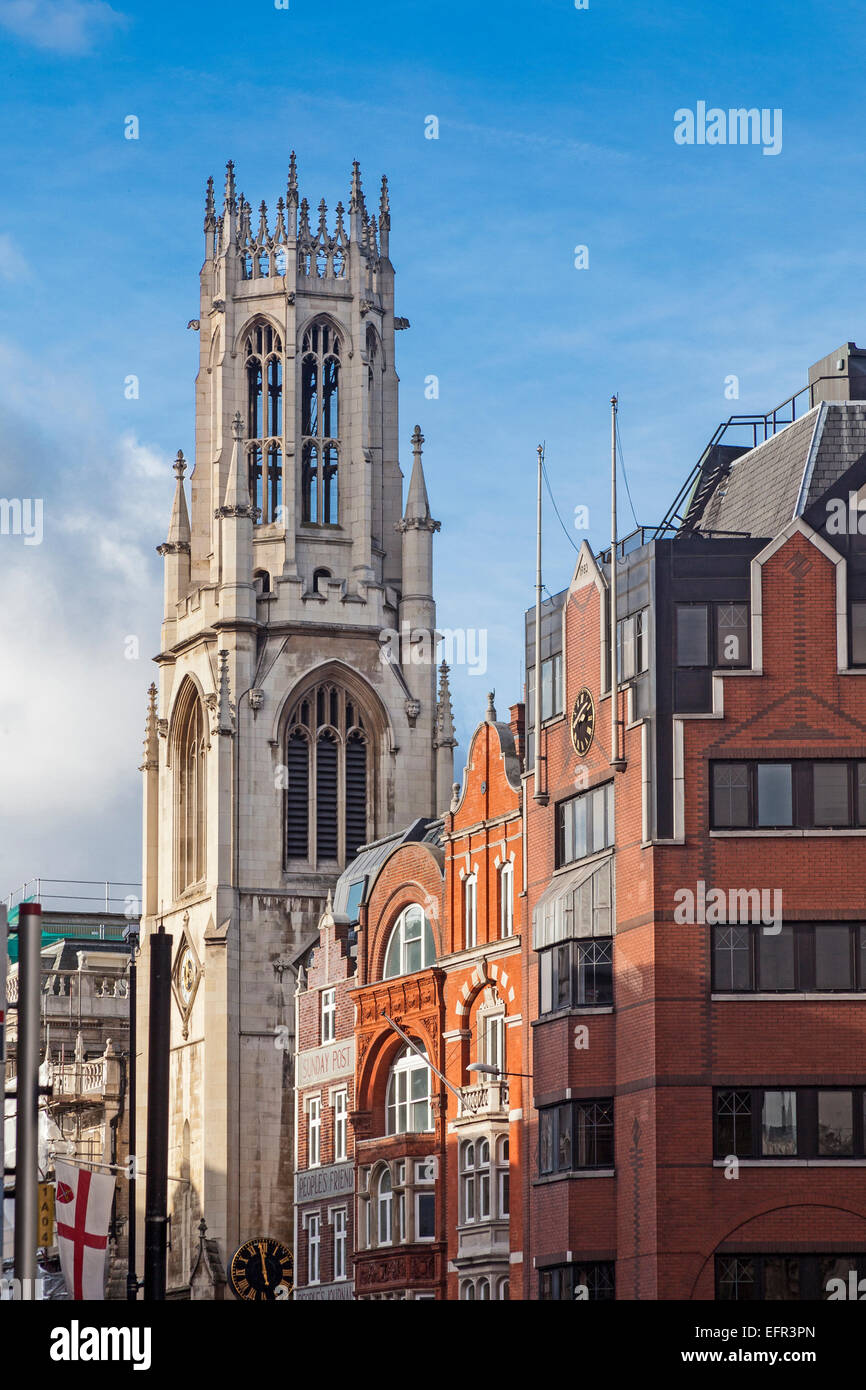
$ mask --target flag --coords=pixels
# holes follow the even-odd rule
[[[56,1209],[56,1230],[62,1270],[71,1298],[77,1300],[103,1301],[104,1286],[108,1233],[115,1187],[115,1176],[93,1172],[56,1160],[55,1165],[57,1184]]]

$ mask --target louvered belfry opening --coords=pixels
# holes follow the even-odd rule
[[[354,698],[340,685],[324,681],[303,694],[292,708],[287,725],[285,762],[287,771],[285,844],[287,864],[314,867],[335,864],[342,869],[375,834],[370,809],[372,739],[370,726]]]

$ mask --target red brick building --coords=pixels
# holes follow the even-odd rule
[[[522,977],[523,890],[521,788],[522,705],[514,708],[510,725],[497,722],[491,698],[486,718],[473,735],[463,782],[444,821],[417,821],[403,832],[364,847],[339,881],[298,997],[298,1058],[297,1296],[395,1300],[500,1300],[523,1295],[523,1231],[520,1168],[524,1155],[522,1086],[527,1063]],[[355,1217],[348,1231],[354,1284],[334,1274],[334,1258],[325,1246],[326,1221],[350,1185],[331,1150],[331,1098],[330,1055],[340,1055],[341,1077],[350,1048],[354,1056],[348,1150],[354,1154]],[[325,1053],[322,1020],[332,1015],[334,1034]],[[339,1178],[339,1192],[333,1201],[334,1172]]]
[[[547,1299],[790,1299],[840,1297],[866,1272],[866,1088],[861,1056],[866,1035],[866,912],[866,542],[859,528],[858,498],[866,485],[866,416],[857,350],[848,345],[812,369],[805,414],[780,430],[778,413],[750,420],[751,448],[731,446],[723,433],[707,450],[669,527],[637,533],[618,546],[618,730],[612,748],[608,603],[610,558],[582,547],[570,588],[545,605],[542,620],[542,764],[536,787],[530,747],[526,781],[528,911],[524,966],[533,1037],[533,1094],[524,1191],[531,1235],[528,1297]],[[535,664],[534,615],[528,615],[527,669]]]
[[[354,1134],[349,1118],[354,1106],[354,1008],[350,992],[356,981],[356,934],[345,911],[338,912],[330,903],[319,924],[319,943],[305,952],[296,996],[295,1053],[296,1110],[295,1125],[295,1300],[350,1300],[354,1298],[352,1255],[354,1243]]]

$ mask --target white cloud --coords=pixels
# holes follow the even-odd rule
[[[62,54],[80,54],[90,51],[97,39],[124,24],[126,19],[103,0],[39,0],[0,0],[0,26],[39,49]]]

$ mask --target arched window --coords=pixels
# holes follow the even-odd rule
[[[510,1213],[510,1181],[509,1138],[502,1135],[497,1141],[497,1201],[498,1217],[507,1218]]]
[[[179,894],[205,879],[206,818],[206,755],[208,743],[202,702],[191,683],[183,695],[177,718],[174,753],[175,775],[175,842],[176,890]]]
[[[500,916],[500,938],[512,937],[514,931],[513,914],[513,865],[512,861],[507,861],[501,866],[499,878]]]
[[[303,337],[301,365],[302,507],[302,520],[308,524],[335,525],[339,523],[340,380],[341,344],[339,336],[328,322],[316,322],[307,329]]]
[[[412,973],[432,965],[435,960],[435,947],[431,925],[422,908],[415,903],[402,910],[392,931],[385,958],[384,979]]]
[[[307,691],[294,705],[288,719],[286,743],[286,856],[288,861],[301,861],[312,867],[336,863],[342,868],[354,858],[362,844],[373,838],[375,832],[370,793],[373,781],[372,740],[368,722],[351,695],[339,685],[324,683]]]
[[[244,355],[247,385],[247,418],[246,445],[249,474],[249,492],[256,522],[264,524],[282,519],[283,350],[280,336],[270,325],[259,322],[250,327],[244,343]]]
[[[489,1301],[491,1297],[490,1286],[490,1282],[488,1278],[483,1278],[478,1281],[477,1299],[483,1301]]]
[[[312,586],[312,592],[319,595],[326,596],[325,582],[332,577],[331,571],[325,568],[316,568],[313,573]]]
[[[389,1245],[392,1241],[393,1191],[390,1169],[386,1167],[382,1172],[379,1179],[377,1193],[377,1244],[382,1245]]]
[[[466,1280],[462,1282],[460,1290],[460,1299],[463,1301],[475,1301],[475,1288],[474,1281],[470,1280]]]
[[[431,1094],[431,1072],[424,1058],[410,1048],[406,1047],[392,1067],[388,1079],[386,1102],[386,1132],[388,1135],[431,1131],[433,1127],[430,1098]]]

